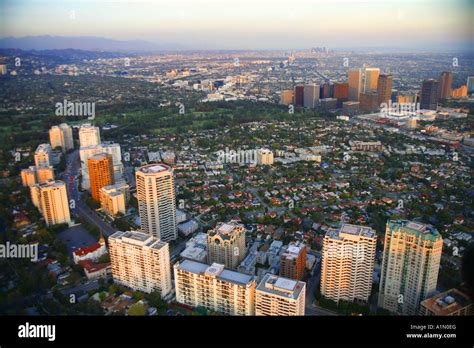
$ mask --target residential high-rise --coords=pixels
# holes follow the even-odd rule
[[[227,268],[235,270],[245,257],[246,252],[245,241],[245,230],[244,226],[232,221],[227,223],[220,222],[214,229],[208,231],[207,242],[207,256],[208,264],[217,263],[222,264]]]
[[[349,95],[349,100],[352,101],[359,101],[359,96],[361,92],[362,82],[362,74],[361,69],[351,69],[348,73]]]
[[[327,82],[323,84],[320,89],[321,89],[321,99],[333,98],[333,86],[331,83]]]
[[[311,84],[313,85],[305,85],[304,88],[304,107],[307,108],[313,108],[317,107],[319,99],[319,93],[320,93],[319,89],[320,89],[319,85]]]
[[[174,264],[174,275],[176,295],[176,301],[194,307],[202,306],[212,311],[223,313],[227,315],[248,316],[255,315],[255,295],[256,281],[255,276],[253,276],[224,269],[224,265],[215,263],[210,266],[206,264],[190,260],[185,260]]]
[[[418,314],[420,302],[432,295],[436,288],[442,250],[443,240],[439,232],[431,226],[416,222],[403,220],[387,221],[381,272],[378,305],[390,311],[405,315],[413,315]]]
[[[63,153],[74,148],[72,132],[72,128],[65,123],[63,123],[58,126],[52,126],[49,131],[50,144],[53,150],[57,147],[61,147]]]
[[[49,167],[51,162],[51,156],[52,150],[50,144],[39,144],[37,148],[34,155],[35,165],[37,167]]]
[[[117,231],[108,238],[110,259],[112,268],[112,274],[114,282],[132,289],[149,293],[156,291],[164,298],[172,291],[169,249],[168,243],[159,240],[148,234],[133,231],[127,232]]]
[[[297,242],[298,243],[291,242],[287,247],[285,251],[281,254],[280,259],[280,276],[291,279],[302,280],[305,274],[306,259],[307,249],[305,243]]]
[[[168,242],[177,238],[175,192],[173,172],[171,167],[163,164],[150,164],[139,168],[136,172],[136,187],[138,204],[138,208],[141,224],[141,230],[145,233],[152,235],[160,240]]]
[[[294,88],[294,105],[297,106],[304,106],[304,86],[302,85],[296,85]]]
[[[129,185],[125,183],[119,183],[113,185],[103,186],[100,190],[100,201],[101,207],[107,215],[111,216],[115,216],[120,213],[125,215],[126,211],[126,206],[129,196]]]
[[[102,153],[106,153],[112,155],[114,178],[115,181],[120,181],[123,176],[123,165],[121,159],[121,149],[119,143],[105,142],[97,145],[92,145],[85,147],[81,147],[79,152],[80,156],[81,164],[82,184],[82,188],[86,190],[90,189],[90,182],[88,169],[87,162],[89,158],[96,154]]]
[[[293,91],[291,90],[282,90],[280,94],[280,104],[285,105],[289,105],[293,103]]]
[[[93,156],[88,159],[88,169],[90,180],[90,190],[92,198],[97,202],[100,202],[100,189],[105,186],[110,185],[114,183],[113,171],[113,167],[112,156],[109,154],[101,153]]]
[[[438,82],[434,79],[427,79],[422,82],[422,85],[420,99],[420,109],[437,110],[437,104],[438,100],[437,96],[438,86]]]
[[[321,271],[321,281],[320,286],[322,295],[336,302],[341,300],[350,301],[367,301],[371,293],[377,238],[376,233],[373,229],[369,227],[347,224],[343,224],[340,228],[328,230],[323,241]]]
[[[437,96],[439,100],[443,100],[447,99],[451,97],[452,88],[453,76],[452,72],[448,71],[445,71],[441,73],[438,81],[438,85]]]
[[[268,149],[259,149],[257,152],[257,164],[260,165],[273,165],[274,161],[274,159],[273,152]]]
[[[337,105],[339,108],[342,107],[343,102],[348,101],[349,97],[349,84],[347,83],[334,83],[333,92],[333,97],[337,99]]]
[[[36,191],[38,196],[35,200],[39,201],[39,209],[42,214],[47,226],[58,224],[67,223],[71,222],[68,198],[67,195],[66,186],[64,182],[51,180],[44,184],[40,185]]]
[[[301,281],[293,280],[267,273],[257,287],[256,292],[255,314],[258,316],[303,316],[305,313],[305,301],[306,283]]]
[[[392,91],[393,78],[391,74],[380,74],[378,78],[377,88],[378,102],[379,106],[383,103],[384,103],[388,104],[391,99]]]
[[[87,147],[93,145],[97,145],[101,143],[100,132],[99,128],[91,125],[90,123],[87,123],[80,126],[79,131],[79,137],[80,147]]]
[[[380,69],[378,68],[365,68],[364,73],[364,91],[365,93],[378,90],[377,89],[378,79],[380,73]]]
[[[54,180],[54,170],[52,166],[42,167],[31,166],[26,169],[22,169],[21,172],[22,185],[26,187],[26,186],[30,187],[36,184],[43,184],[50,180]]]
[[[454,89],[452,89],[451,96],[453,98],[464,98],[468,96],[467,87],[466,85],[463,85],[458,88]]]

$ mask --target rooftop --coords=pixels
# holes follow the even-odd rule
[[[471,304],[472,304],[467,295],[456,289],[451,289],[432,297],[422,301],[421,305],[436,315],[449,315]]]
[[[170,169],[170,167],[166,165],[162,164],[150,164],[139,168],[140,173],[141,172],[147,174],[160,173],[158,172],[169,171]]]
[[[288,298],[296,299],[299,298],[301,292],[304,291],[306,285],[305,282],[299,281],[277,276],[272,274],[267,273],[257,287],[257,291],[260,291]]]

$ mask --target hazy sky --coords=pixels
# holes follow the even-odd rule
[[[316,46],[343,47],[388,47],[451,48],[462,45],[473,44],[473,27],[474,9],[473,0],[265,0],[0,0],[0,36],[54,35],[69,36],[98,36],[117,39],[140,39],[160,43],[176,43],[192,49],[277,49],[306,48]]]

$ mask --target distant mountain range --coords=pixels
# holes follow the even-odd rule
[[[64,36],[47,36],[42,36],[10,37],[0,38],[0,48],[4,49],[41,50],[70,49],[75,49],[91,51],[133,52],[171,51],[186,49],[183,46],[171,43],[161,44],[157,44],[147,41],[137,40],[123,41],[99,37],[87,36],[72,37]]]

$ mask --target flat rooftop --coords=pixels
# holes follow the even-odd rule
[[[306,283],[301,281],[294,280],[282,277],[267,273],[257,287],[257,291],[260,291],[279,296],[287,298],[295,299],[299,298],[302,291],[304,291]]]
[[[362,226],[350,224],[342,224],[340,228],[338,229],[331,230],[327,232],[328,236],[332,238],[344,238],[344,236],[357,236],[369,238],[375,238],[376,234],[375,230],[367,226]]]
[[[256,277],[245,274],[229,270],[224,269],[224,266],[216,263],[210,266],[206,264],[190,260],[185,260],[175,265],[179,269],[187,271],[192,273],[199,274],[204,274],[216,277],[217,279],[241,285],[246,285],[252,282]]]
[[[449,315],[469,305],[472,305],[472,303],[467,295],[456,289],[451,289],[432,297],[427,299],[421,302],[421,305],[437,315]]]
[[[149,174],[157,173],[165,171],[170,170],[170,167],[166,165],[162,164],[151,164],[149,165],[144,166],[140,168],[139,167],[139,171],[144,173]]]

